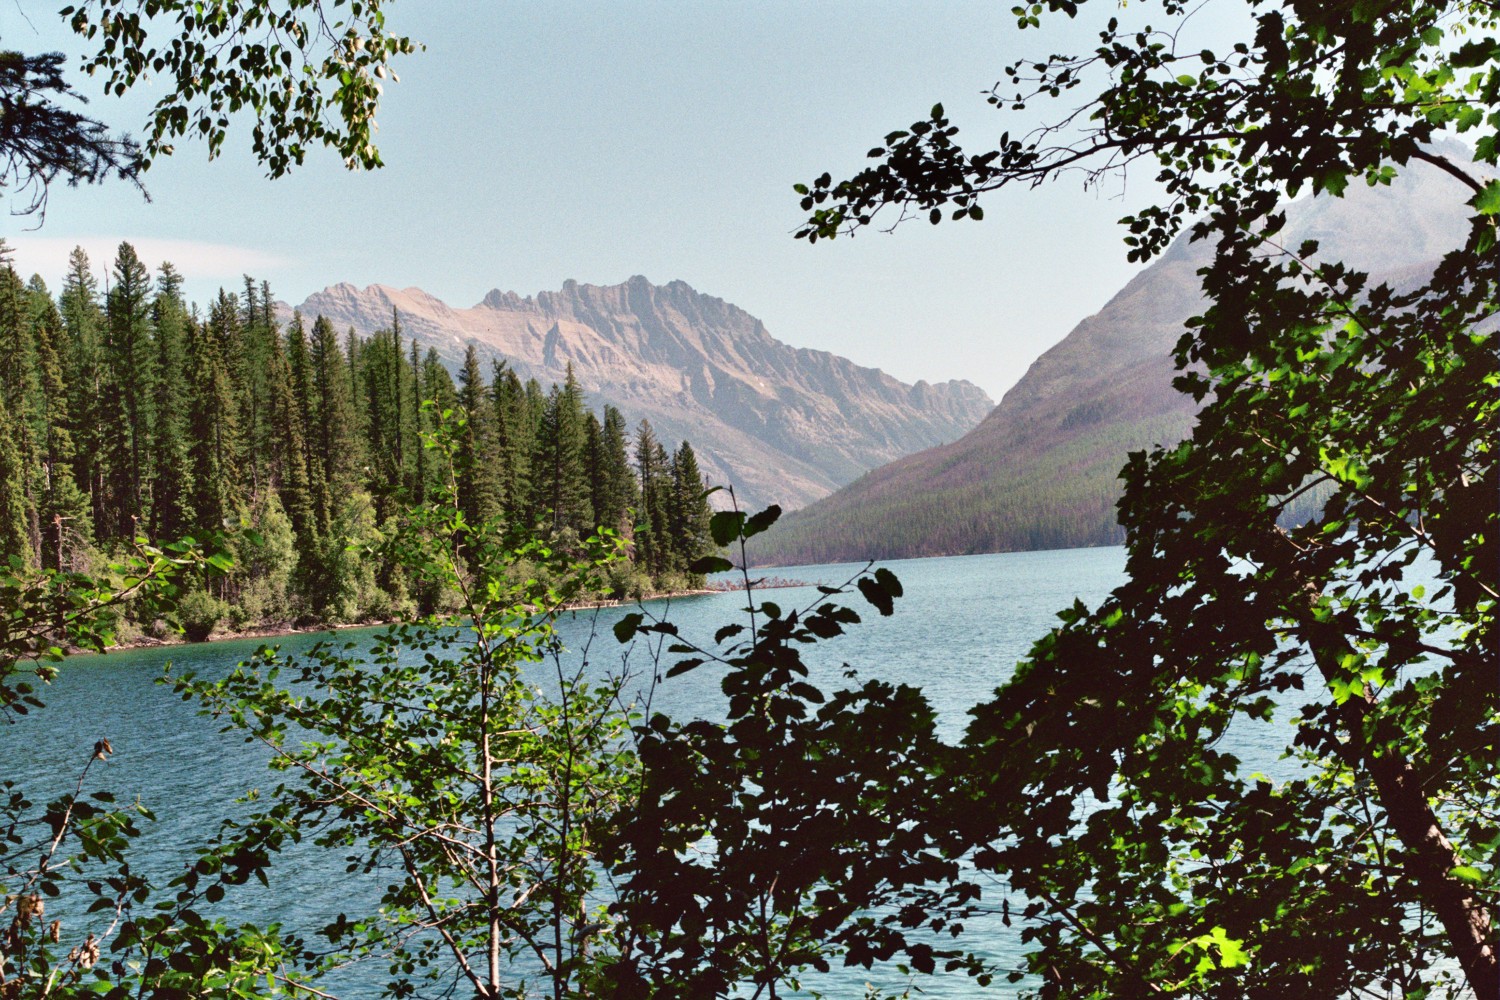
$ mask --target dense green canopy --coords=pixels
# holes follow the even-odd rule
[[[1191,440],[1130,458],[1122,507],[1130,581],[1098,609],[1072,608],[993,701],[976,709],[953,815],[980,868],[1002,876],[1027,922],[1028,967],[1044,996],[1343,996],[1369,989],[1419,996],[1453,976],[1484,997],[1499,993],[1494,920],[1500,847],[1500,478],[1500,371],[1496,341],[1500,15],[1488,4],[1251,2],[1252,30],[1226,51],[1192,44],[1192,8],[1169,0],[1160,10],[1099,11],[1100,40],[1092,52],[1016,62],[990,96],[999,109],[1088,95],[1061,123],[975,154],[962,148],[942,108],[870,151],[875,164],[848,179],[802,185],[807,239],[829,238],[873,223],[879,215],[982,219],[985,193],[1082,171],[1094,182],[1130,169],[1154,171],[1166,198],[1124,220],[1131,259],[1149,259],[1185,228],[1216,248],[1202,281],[1212,303],[1178,343],[1179,387],[1204,405]],[[1425,270],[1387,284],[1279,238],[1283,201],[1304,191],[1335,198],[1351,183],[1383,184],[1416,160],[1434,164],[1463,183],[1474,218],[1467,239]],[[1225,731],[1277,715],[1297,723],[1290,753],[1308,762],[1300,777],[1275,782],[1246,772],[1221,744]],[[1085,4],[1057,1],[1016,9],[1022,29],[1051,16],[1094,16]],[[1325,496],[1317,515],[1294,524],[1283,513],[1310,490]],[[1472,146],[1472,163],[1431,143],[1455,132]]]

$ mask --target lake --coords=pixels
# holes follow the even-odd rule
[[[269,640],[249,639],[71,658],[44,696],[47,706],[39,715],[0,728],[0,758],[5,776],[18,781],[38,800],[69,791],[97,739],[107,736],[116,753],[90,780],[126,801],[138,797],[159,816],[140,839],[135,863],[148,870],[171,872],[180,864],[182,848],[210,834],[231,798],[268,783],[264,750],[221,728],[156,681],[168,660],[176,671],[219,676]],[[918,684],[938,710],[944,738],[961,736],[967,711],[1007,679],[1034,639],[1056,623],[1055,614],[1078,598],[1094,605],[1123,580],[1124,550],[1103,548],[895,561],[889,564],[906,589],[893,617],[883,619],[856,594],[847,599],[865,618],[849,635],[817,645],[809,658],[825,691],[836,686],[846,664],[867,677]],[[344,910],[354,912],[374,888],[373,882],[344,875],[342,861],[304,853],[288,858],[269,898],[240,900],[245,916],[271,916],[306,926]],[[745,594],[732,592],[651,602],[649,608],[707,644],[717,627],[741,618]],[[609,627],[632,607],[564,615],[559,629],[570,649],[586,650],[596,669],[618,668],[620,651]],[[720,696],[712,667],[664,682],[655,694],[654,707],[678,718],[720,715]],[[860,564],[778,568],[776,575],[810,584],[761,593],[786,609],[808,605],[819,597],[812,585],[840,585],[860,571]],[[1007,996],[1015,991],[1002,985],[982,991],[962,977],[916,980],[928,997]],[[832,995],[858,995],[869,978],[894,987],[903,981],[851,969],[824,977],[818,987]],[[998,927],[983,950],[1012,968],[1019,955],[1018,943]],[[328,634],[306,633],[271,641],[288,654],[307,647]],[[1283,740],[1269,737],[1243,754],[1274,764]],[[371,630],[339,632],[340,641],[368,642]]]

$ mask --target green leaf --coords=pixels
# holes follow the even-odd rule
[[[1450,870],[1450,874],[1461,881],[1474,885],[1482,885],[1485,880],[1482,872],[1478,867],[1467,865],[1460,865]]]
[[[710,532],[716,544],[720,546],[726,546],[740,537],[747,516],[741,511],[721,511],[712,515],[710,521]]]
[[[783,509],[778,505],[773,504],[750,517],[745,523],[743,537],[747,539],[766,530],[779,519]]]
[[[1494,226],[1486,226],[1477,230],[1474,236],[1476,253],[1482,255],[1490,252],[1496,244],[1496,234]]]
[[[1500,212],[1500,180],[1493,180],[1488,183],[1470,202],[1478,213],[1484,215],[1494,215]]]
[[[729,571],[735,568],[732,562],[722,557],[716,556],[705,556],[691,562],[688,568],[690,572],[704,574]]]

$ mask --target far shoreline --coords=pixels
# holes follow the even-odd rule
[[[109,645],[101,650],[77,648],[67,650],[64,655],[73,657],[160,648],[172,648],[255,639],[274,639],[292,636],[325,633],[332,634],[347,630],[377,628],[398,623],[400,619],[376,619],[365,621],[298,626],[291,624],[257,626],[241,631],[216,630],[203,640],[189,640],[179,633],[164,637],[145,636]],[[668,591],[648,594],[637,598],[593,601],[563,606],[557,609],[558,613],[573,612],[632,606],[649,602],[742,592],[746,589],[743,585],[735,586]],[[758,590],[815,586],[804,581],[771,576],[765,576],[751,581],[752,587]]]
[[[71,657],[160,648],[172,648],[255,639],[273,639],[299,635],[340,632],[349,630],[375,628],[396,624],[402,620],[393,618],[302,626],[290,624],[257,626],[238,631],[216,629],[204,640],[189,640],[179,633],[165,637],[142,636],[128,641],[111,644],[100,650],[78,648],[66,650],[65,655]],[[639,603],[733,592],[715,589],[692,589],[648,594],[639,598],[595,601],[559,606],[557,613],[572,612],[631,606]]]

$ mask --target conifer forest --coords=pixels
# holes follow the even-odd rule
[[[0,557],[22,567],[89,573],[140,540],[192,539],[234,568],[197,581],[178,601],[174,621],[119,621],[116,632],[125,640],[166,634],[179,627],[198,639],[214,630],[360,622],[431,612],[445,598],[410,579],[385,546],[406,510],[430,497],[451,475],[460,507],[472,523],[498,518],[512,534],[567,552],[602,527],[618,533],[630,558],[612,563],[596,597],[621,598],[703,585],[686,567],[711,549],[704,481],[689,442],[670,449],[643,419],[634,429],[613,405],[592,413],[571,371],[561,386],[520,379],[502,360],[483,365],[472,344],[455,379],[436,355],[402,334],[399,317],[366,339],[317,317],[278,323],[271,289],[247,277],[240,293],[221,291],[204,311],[183,301],[181,273],[166,263],[153,275],[130,244],[122,243],[102,280],[81,248],[74,251],[61,290],[55,295],[36,277],[26,284],[7,261],[0,276],[0,463]],[[423,443],[442,419],[458,423],[453,462],[442,463]]]

